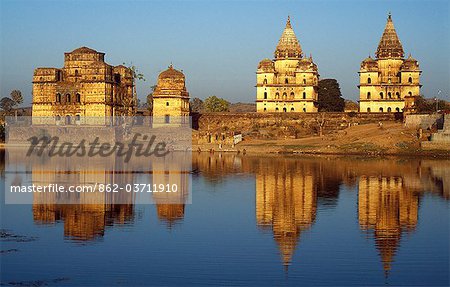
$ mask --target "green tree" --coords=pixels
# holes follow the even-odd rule
[[[345,101],[342,97],[340,89],[339,84],[336,79],[324,79],[319,81],[318,86],[318,108],[319,112],[340,112],[344,111]]]
[[[9,114],[12,110],[15,104],[15,102],[11,99],[8,97],[3,97],[0,101],[0,107],[2,111],[4,111],[5,114]]]
[[[156,85],[152,85],[151,87],[151,91],[147,96],[146,101],[148,110],[151,112],[153,109],[153,94],[157,86]]]
[[[23,103],[23,99],[22,94],[20,90],[12,90],[10,94],[11,98],[14,103],[13,106],[15,110],[15,117],[17,121],[17,109],[19,105]]]
[[[190,102],[190,111],[193,112],[198,113],[202,111],[203,110],[203,106],[204,104],[202,100],[198,98],[193,98]]]
[[[133,96],[132,103],[134,107],[136,107],[138,103],[137,99],[136,82],[140,80],[145,81],[145,77],[144,74],[141,73],[136,66],[131,63],[132,64],[128,65],[125,63],[123,63],[123,65],[128,67],[132,72],[133,80],[134,84],[133,87]],[[128,104],[130,104],[129,102]]]
[[[436,112],[436,108],[439,112],[439,110],[446,110],[450,109],[450,106],[446,101],[438,99],[436,105],[436,99],[427,99],[425,98],[421,95],[416,98],[415,103],[416,112],[419,113],[431,113]]]
[[[203,104],[204,107],[207,112],[225,112],[229,111],[230,103],[224,99],[216,97],[217,96],[211,96],[206,99],[205,100]]]

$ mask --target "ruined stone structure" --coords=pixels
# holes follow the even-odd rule
[[[123,65],[111,66],[104,61],[105,54],[86,47],[82,47],[65,54],[64,68],[37,68],[34,73],[33,80],[33,104],[32,108],[33,124],[50,123],[70,125],[75,124],[108,124],[111,116],[133,116],[136,104],[134,93],[134,86],[133,71]]]
[[[289,16],[286,25],[286,26],[279,41],[274,54],[275,60],[265,59],[259,63],[257,71],[257,97],[256,101],[257,107],[257,112],[317,112],[318,86],[319,76],[317,66],[312,60],[312,56],[304,58],[302,49],[291,25]]]
[[[187,91],[185,83],[185,77],[183,73],[175,69],[170,64],[169,68],[161,73],[158,78],[158,82],[155,90],[153,94],[153,120],[154,126],[163,125],[172,125],[170,126],[178,125],[185,123],[189,120],[189,94]]]
[[[389,14],[384,31],[375,54],[376,58],[374,59],[369,56],[361,63],[361,67],[359,72],[360,78],[360,112],[413,112],[415,100],[420,94],[420,72],[418,61],[412,58],[410,54],[407,59],[404,59],[404,51],[393,24],[391,14]]]

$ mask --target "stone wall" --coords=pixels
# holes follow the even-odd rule
[[[410,128],[416,129],[421,128],[427,130],[425,129],[430,129],[436,124],[440,126],[442,126],[443,122],[443,115],[441,114],[407,114],[409,115],[405,115],[405,127]]]
[[[400,113],[345,113],[342,112],[338,113],[214,113],[194,114],[192,118],[193,122],[193,129],[199,131],[194,136],[194,142],[198,139],[198,143],[209,142],[214,143],[216,139],[222,140],[231,137],[235,134],[243,133],[244,137],[267,139],[274,138],[297,138],[319,134],[321,125],[324,134],[332,133],[346,128],[352,125],[356,125],[392,121],[402,121],[404,116]]]

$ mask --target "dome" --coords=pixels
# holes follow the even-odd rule
[[[160,73],[159,78],[160,79],[169,79],[167,78],[174,79],[184,79],[185,77],[183,73],[182,72],[175,69],[174,69],[172,65],[170,65],[168,69]]]
[[[85,53],[95,54],[100,53],[95,50],[84,46],[79,48],[78,48],[72,51],[71,53],[76,54],[87,54]]]
[[[302,58],[302,50],[299,42],[292,28],[290,21],[290,16],[287,20],[286,26],[279,41],[274,54],[276,59],[283,58]]]
[[[363,60],[363,63],[373,63],[377,61],[372,58],[370,57],[372,56],[368,56],[367,58]]]
[[[259,70],[264,70],[262,71],[270,72],[274,71],[274,64],[272,60],[268,59],[263,59],[263,60],[259,62],[258,67]]]
[[[415,70],[419,68],[419,65],[417,60],[413,58],[412,59],[411,53],[408,58],[404,60],[404,61],[401,67],[401,70]]]

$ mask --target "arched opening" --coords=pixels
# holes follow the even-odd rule
[[[279,108],[277,106],[275,110],[277,113],[279,110]]]
[[[264,92],[264,99],[267,99],[267,92]]]
[[[397,99],[400,99],[401,97],[399,92],[396,92],[396,95]]]
[[[412,92],[408,92],[408,94],[411,98],[412,95]]]
[[[368,113],[372,111],[371,110],[370,108],[367,108],[367,111]]]
[[[283,112],[287,112],[287,110],[285,106],[283,109]]]
[[[306,108],[303,108],[303,112],[306,112]]]
[[[278,91],[275,95],[275,98],[278,99],[279,99],[279,95]]]
[[[383,96],[383,92],[380,92],[379,96],[380,94],[380,99],[383,99],[384,95]]]
[[[169,102],[166,102],[166,106],[169,106]]]
[[[303,99],[306,99],[306,92],[303,92]]]
[[[367,99],[371,99],[371,93],[369,91],[367,94]]]
[[[391,107],[388,107],[387,112],[390,113],[391,113],[392,109],[391,111]]]
[[[170,115],[165,115],[165,120],[163,121],[167,124],[170,123]]]
[[[392,96],[391,92],[388,92],[388,98],[391,99],[392,97]]]
[[[267,108],[264,108],[264,112],[268,111],[267,110]]]
[[[75,117],[75,122],[78,124],[80,124],[80,119],[81,119],[80,115],[77,114]]]
[[[306,79],[303,79],[303,84],[306,85]]]
[[[409,77],[408,79],[408,83],[410,83],[411,85],[412,81],[412,77]]]
[[[294,112],[294,108],[293,107],[289,110],[292,112]]]
[[[295,95],[294,96],[294,92],[291,92],[290,94],[290,98],[293,99],[294,99]]]
[[[79,74],[78,70],[75,70],[75,76],[78,77],[79,75]]]
[[[396,111],[396,112],[400,112],[400,110],[397,106]]]
[[[71,119],[70,115],[66,115],[65,120],[65,124],[67,125],[71,125]]]
[[[60,103],[61,101],[61,95],[62,94],[58,93],[56,95],[56,102]]]
[[[379,110],[379,112],[383,112],[384,111],[382,107],[380,107]]]
[[[58,114],[55,118],[56,122],[59,123],[61,119],[61,118]]]
[[[288,84],[288,78],[285,78],[285,84]]]
[[[76,96],[76,102],[79,103],[81,102],[81,97],[79,93],[77,93]]]
[[[283,93],[283,99],[287,99],[287,93]]]
[[[70,94],[66,94],[66,102],[70,103],[71,101],[71,95]]]
[[[267,85],[267,79],[264,79],[263,81],[263,85]]]
[[[371,83],[371,79],[370,76],[367,80],[367,83],[370,84]]]

